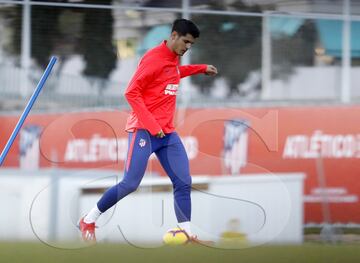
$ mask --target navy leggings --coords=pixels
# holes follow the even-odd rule
[[[129,145],[127,159],[125,165],[125,172],[123,180],[118,184],[108,189],[103,195],[97,204],[100,211],[104,212],[114,205],[120,200],[137,189],[144,175],[149,157],[154,152],[171,180],[173,185],[174,199],[174,204],[176,216],[179,223],[191,220],[191,199],[190,195],[191,189],[191,178],[189,170],[189,161],[184,147],[177,133],[175,132],[168,134],[163,138],[158,138],[149,134],[148,130],[139,129],[129,134]]]

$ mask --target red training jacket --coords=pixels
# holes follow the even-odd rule
[[[206,73],[207,64],[190,65],[180,66],[178,55],[170,50],[166,45],[166,41],[163,41],[160,45],[146,52],[140,61],[136,71],[129,84],[125,92],[125,96],[131,107],[132,111],[127,121],[126,127],[126,131],[134,131],[135,128],[140,128],[147,129],[152,135],[156,135],[161,129],[165,133],[169,133],[174,131],[174,119],[177,91],[179,86],[180,78],[199,73]]]

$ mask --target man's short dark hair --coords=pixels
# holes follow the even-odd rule
[[[185,19],[177,19],[173,22],[172,31],[172,32],[176,31],[180,36],[184,36],[188,34],[191,34],[194,38],[198,38],[200,36],[200,32],[198,28],[192,21]]]

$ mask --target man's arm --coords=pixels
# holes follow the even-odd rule
[[[143,62],[141,62],[138,68],[128,86],[125,92],[125,96],[128,102],[133,110],[136,114],[139,120],[144,126],[152,135],[156,135],[162,130],[160,126],[152,114],[147,108],[144,102],[142,95],[142,91],[153,79],[154,74],[154,70],[150,66]]]
[[[183,78],[192,75],[201,73],[205,73],[206,71],[207,65],[205,64],[196,64],[192,65],[183,65],[178,67],[180,72],[180,77]]]
[[[192,65],[187,65],[179,66],[180,76],[182,78],[192,75],[202,73],[204,73],[208,75],[213,76],[217,74],[217,69],[213,65],[199,64],[196,64]]]

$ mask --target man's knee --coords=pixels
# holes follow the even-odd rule
[[[136,191],[139,185],[139,183],[135,182],[121,182],[120,185],[124,188],[127,193],[130,193]]]
[[[174,182],[174,186],[175,190],[191,190],[192,180],[191,176],[187,176],[185,177],[179,178]]]

